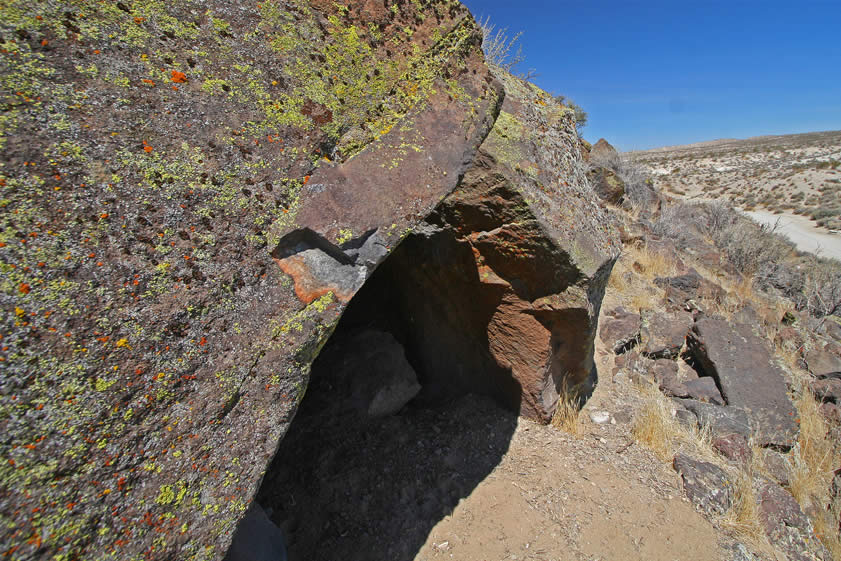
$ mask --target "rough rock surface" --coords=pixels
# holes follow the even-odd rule
[[[617,157],[618,153],[614,147],[604,138],[600,138],[590,149],[590,157],[591,161],[603,161],[608,160],[613,157]]]
[[[662,277],[654,279],[654,284],[664,289],[666,300],[675,305],[680,306],[689,301],[701,298],[715,301],[721,299],[724,293],[723,289],[717,285],[706,279],[704,279],[696,270],[692,269],[685,274],[669,277]]]
[[[716,405],[725,405],[724,401],[716,384],[712,377],[704,376],[693,380],[689,380],[683,383],[686,393],[688,397],[699,401]]]
[[[715,437],[712,442],[713,449],[727,459],[742,464],[748,464],[752,456],[752,451],[746,438],[737,434]]]
[[[494,355],[523,384],[525,411],[545,419],[567,371],[573,384],[591,373],[594,323],[617,245],[610,223],[584,180],[571,112],[532,86],[511,81],[501,115],[502,88],[482,61],[479,29],[465,8],[450,0],[392,3],[269,0],[249,7],[219,1],[117,2],[34,3],[10,0],[0,19],[0,90],[4,230],[0,238],[4,385],[0,402],[2,526],[0,540],[14,558],[221,560],[307,387],[309,367],[347,304],[378,265],[455,189],[470,166],[471,185],[450,202],[485,190],[478,209],[503,222],[486,231],[484,214],[462,220],[441,211],[439,227],[455,232],[474,254],[478,283],[503,295],[493,326]],[[547,344],[539,370],[519,359],[523,337],[534,337],[533,348]],[[501,197],[517,191],[516,204]]]
[[[588,178],[594,190],[599,197],[605,201],[612,204],[617,205],[621,202],[625,194],[625,183],[615,172],[606,168],[600,167],[590,170],[587,174]]]
[[[654,360],[650,369],[655,381],[658,385],[659,389],[667,396],[684,398],[688,397],[687,389],[678,377],[678,365],[672,360],[666,359]]]
[[[692,328],[693,322],[692,316],[685,312],[678,312],[670,313],[656,312],[649,315],[643,315],[640,337],[640,352],[647,357],[655,359],[660,358],[667,358],[672,359],[677,357],[684,344],[687,335]]]
[[[493,123],[502,92],[482,60],[479,31],[465,8],[448,0],[398,3],[302,1],[241,5],[218,1],[34,3],[10,0],[0,19],[0,72],[3,217],[0,251],[4,382],[0,401],[2,526],[0,541],[11,558],[120,559],[221,559],[306,386],[309,365],[355,289],[379,260],[454,188]]]
[[[489,383],[478,379],[471,385],[492,394],[530,418],[548,423],[562,388],[593,384],[595,372],[593,350],[602,295],[620,245],[611,217],[600,207],[583,174],[571,112],[534,85],[511,76],[500,75],[506,95],[498,118],[456,191],[446,197],[421,227],[407,238],[404,269],[418,270],[410,281],[411,289],[403,299],[406,317],[423,318],[413,325],[431,327],[410,330],[409,336],[423,370],[443,380],[458,380],[464,371],[492,378]],[[487,369],[460,365],[466,347]]]
[[[709,427],[714,436],[726,436],[732,434],[737,434],[749,439],[752,432],[751,422],[747,414],[744,410],[734,407],[724,407],[689,399],[677,399],[681,406],[696,415],[700,427]]]
[[[599,333],[601,340],[617,354],[624,352],[635,346],[639,341],[641,322],[640,314],[635,314],[628,311],[621,307],[606,313],[606,319],[603,320]]]
[[[805,361],[810,372],[815,376],[819,378],[827,378],[829,377],[841,379],[841,357],[835,354],[821,348],[816,348],[807,352],[805,356]]]
[[[755,430],[758,444],[789,447],[794,444],[798,431],[796,412],[788,396],[783,372],[772,360],[772,356],[763,341],[753,334],[748,326],[730,324],[724,320],[704,317],[698,320],[688,340],[689,346],[695,358],[701,365],[705,373],[714,377],[728,406],[742,409],[748,414]]]
[[[790,561],[814,561],[828,558],[820,542],[815,535],[808,517],[804,514],[796,500],[789,493],[777,484],[769,481],[764,481],[759,486],[757,493],[758,515],[763,528],[771,544],[785,554]]]
[[[715,514],[722,514],[727,511],[732,502],[732,485],[729,481],[727,475],[722,469],[711,463],[696,460],[679,452],[674,458],[673,467],[681,477],[684,490],[691,501],[703,511],[710,515]]]

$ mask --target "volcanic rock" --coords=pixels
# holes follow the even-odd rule
[[[662,358],[672,359],[677,357],[684,344],[686,336],[691,330],[693,323],[693,319],[691,315],[685,312],[679,312],[669,313],[657,312],[651,315],[643,314],[640,335],[640,351],[643,355],[653,359]]]
[[[639,341],[641,320],[639,315],[626,311],[623,307],[619,307],[606,313],[599,331],[600,337],[603,342],[617,354],[623,353],[636,345]]]
[[[680,475],[686,495],[696,506],[709,515],[722,514],[727,511],[732,503],[732,486],[727,475],[722,469],[711,463],[696,460],[679,452],[674,458],[673,467]]]
[[[728,406],[740,408],[748,415],[755,430],[758,445],[793,446],[797,435],[796,412],[788,396],[784,374],[761,339],[752,333],[748,326],[731,324],[724,320],[704,317],[698,320],[688,340],[690,350],[706,374],[714,377]]]

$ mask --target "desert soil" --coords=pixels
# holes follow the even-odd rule
[[[764,210],[778,214],[782,213],[797,214],[808,218],[825,233],[841,227],[841,130],[815,133],[759,137],[741,140],[723,140],[628,153],[633,160],[645,166],[654,177],[656,186],[665,193],[693,200],[730,200],[734,206],[747,210]]]

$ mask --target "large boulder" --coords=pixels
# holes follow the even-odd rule
[[[494,122],[503,92],[483,62],[480,31],[464,6],[445,0],[398,3],[305,1],[240,4],[220,1],[35,3],[11,0],[2,9],[0,63],[3,233],[0,242],[3,351],[0,426],[1,544],[18,558],[220,560],[307,388],[309,366],[352,296],[378,262],[456,186]],[[567,153],[552,153],[547,158],[568,159]]]
[[[619,307],[605,313],[599,332],[600,338],[614,353],[619,354],[625,352],[633,347],[639,342],[641,322],[640,315],[628,311],[621,307]]]
[[[604,138],[600,138],[590,149],[590,160],[595,162],[602,163],[609,162],[618,157],[618,153],[614,147]]]
[[[413,232],[434,227],[470,253],[473,277],[458,282],[482,289],[483,314],[468,316],[485,330],[484,347],[458,347],[459,354],[486,354],[507,377],[506,388],[522,386],[522,412],[545,421],[563,385],[581,383],[591,374],[595,319],[618,245],[609,219],[585,184],[572,114],[535,87],[505,76],[505,91],[483,62],[480,31],[464,6],[447,0],[393,3],[268,0],[247,6],[218,1],[126,2],[29,3],[13,0],[0,21],[3,118],[0,122],[4,227],[0,247],[6,278],[0,289],[3,340],[1,542],[21,558],[219,560],[224,554],[306,390],[311,365],[351,300],[388,256]]]
[[[697,321],[688,340],[690,350],[706,374],[714,377],[728,406],[745,411],[751,420],[757,443],[762,446],[792,447],[798,434],[797,413],[788,396],[785,376],[781,368],[774,362],[773,357],[763,340],[754,334],[748,326],[731,324],[725,320],[705,317]]]

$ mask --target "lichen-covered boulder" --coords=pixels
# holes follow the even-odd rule
[[[0,388],[0,544],[7,559],[221,559],[306,388],[309,366],[355,289],[407,232],[453,190],[491,126],[501,100],[501,90],[483,62],[478,28],[464,7],[452,0],[402,2],[271,0],[246,5],[216,0],[28,2],[9,0],[0,5],[0,129],[2,207],[0,309],[2,384]]]

